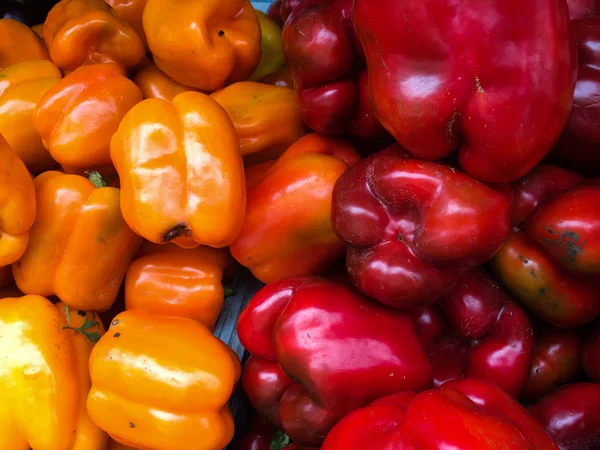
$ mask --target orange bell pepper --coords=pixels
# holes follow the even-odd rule
[[[31,27],[31,30],[35,32],[37,36],[41,39],[41,43],[46,53],[47,57],[46,59],[50,58],[47,52],[47,48],[44,39],[43,30],[44,24],[43,23],[39,24],[38,24]],[[37,59],[45,59],[43,58],[34,58]]]
[[[311,133],[297,141],[261,176],[256,173],[252,174],[253,185],[248,187],[247,213],[242,230],[230,248],[232,254],[239,263],[249,268],[260,281],[270,283],[286,277],[322,273],[344,253],[345,247],[333,231],[330,219],[332,192],[337,178],[360,159],[358,153],[345,141]]]
[[[22,161],[10,147],[4,138],[0,134],[0,267],[10,265],[22,256],[29,242],[29,232],[34,222],[36,214],[36,198],[33,180]]]
[[[5,18],[0,20],[0,69],[2,69],[19,62],[31,60],[48,60],[49,56],[47,51],[43,42],[35,32],[26,25],[13,19]]]
[[[103,0],[114,9],[117,15],[134,29],[142,40],[146,47],[146,39],[142,21],[143,13],[147,0]]]
[[[111,439],[108,446],[107,450],[138,450],[133,447],[128,446]]]
[[[144,99],[153,98],[159,98],[170,102],[178,94],[189,91],[195,91],[195,88],[183,85],[176,82],[164,73],[150,60],[146,59],[138,70],[135,76],[134,81],[140,89]]]
[[[52,61],[59,67],[67,71],[71,71],[82,65],[114,62],[125,68],[133,67],[140,63],[146,54],[143,42],[134,29],[117,15],[113,9],[102,0],[61,0],[50,11],[44,24],[44,36]]]
[[[108,436],[91,421],[86,409],[86,402],[91,383],[87,365],[93,345],[105,331],[97,315],[70,309],[60,302],[54,305],[44,297],[29,295],[18,298],[3,298],[0,303],[0,387],[3,396],[0,405],[0,448],[15,450],[104,450],[108,444]]]
[[[92,420],[115,440],[125,445],[156,450],[221,450],[230,442],[234,431],[233,420],[227,403],[240,376],[241,366],[237,356],[205,327],[190,319],[164,316],[144,310],[129,310],[116,316],[109,330],[93,349],[89,363],[92,385],[87,402],[87,409]]]
[[[246,163],[251,163],[274,159],[281,155],[290,145],[308,132],[303,122],[299,105],[294,90],[287,88],[247,81],[233,84],[211,95],[228,113],[233,122],[240,141],[240,149]]]
[[[192,247],[202,244],[214,247],[225,247],[231,243],[241,228],[245,211],[244,171],[235,129],[225,110],[209,97],[199,92],[186,92],[176,96],[171,103],[158,99],[147,99],[137,105],[125,116],[111,142],[111,157],[121,179],[121,208],[126,222],[136,233],[157,244],[173,242],[183,247]]]
[[[227,84],[248,79],[258,65],[261,57],[261,29],[256,13],[249,0],[205,0],[196,2],[185,0],[148,0],[143,14],[143,24],[149,46],[157,66],[170,77],[181,84],[195,87],[204,91],[212,92]]]
[[[236,265],[228,249],[216,249],[205,246],[200,246],[193,249],[184,249],[172,244],[164,245],[148,244],[151,248],[142,247],[140,256],[132,262],[127,271],[125,282],[125,304],[127,309],[144,309],[168,316],[183,317],[195,320],[213,331],[222,308],[226,292],[222,283],[225,272]]]
[[[136,104],[142,100],[141,91],[132,81],[125,77],[120,66],[113,64],[97,64],[88,66],[83,66],[70,73],[46,93],[39,101],[33,115],[33,123],[42,138],[44,144],[54,159],[68,171],[96,168],[100,170],[112,167],[110,152],[110,139],[117,129],[124,115]]]
[[[21,258],[13,264],[13,274],[18,287],[25,293],[47,296],[56,295],[71,308],[89,311],[102,311],[108,309],[115,300],[129,263],[143,241],[126,226],[119,208],[119,189],[104,186],[93,177],[89,177],[96,183],[77,175],[67,175],[51,170],[35,178],[37,206],[37,218],[30,232],[29,245]]]
[[[38,173],[53,168],[56,164],[49,152],[45,149],[41,139],[33,124],[33,111],[40,98],[61,79],[61,72],[52,62],[45,60],[31,60],[14,64],[0,71],[0,132],[12,148],[19,156],[31,172]]]

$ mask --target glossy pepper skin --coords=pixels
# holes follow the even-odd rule
[[[47,91],[57,84],[61,78],[61,72],[52,62],[45,60],[33,60],[20,62],[0,70],[0,132],[12,148],[19,156],[31,172],[35,174],[51,169],[57,165],[44,146],[40,137],[33,123],[33,113],[37,103]]]
[[[86,410],[86,400],[90,385],[90,377],[87,366],[93,344],[104,332],[104,328],[97,315],[67,308],[61,303],[53,304],[44,297],[30,295],[18,298],[3,298],[0,302],[0,381],[4,398],[0,407],[0,447],[5,449],[26,450],[33,448],[41,450],[104,450],[108,443],[108,436],[91,421]]]
[[[176,96],[181,93],[189,91],[195,91],[196,89],[191,87],[182,85],[174,81],[160,70],[150,59],[146,59],[138,69],[135,76],[134,81],[141,91],[144,99],[153,98],[163,99],[170,102]]]
[[[258,81],[265,76],[280,70],[285,66],[285,61],[282,44],[282,30],[280,25],[272,20],[268,15],[260,11],[256,11],[259,21],[261,29],[261,58],[258,66],[250,78],[251,81]]]
[[[40,135],[45,146],[56,161],[68,171],[109,168],[113,171],[110,153],[110,141],[125,114],[136,104],[142,101],[142,94],[138,87],[124,75],[120,66],[113,64],[98,64],[81,67],[70,73],[42,96],[34,110],[33,119],[34,126]]]
[[[227,402],[234,389],[241,372],[240,363],[233,351],[211,334],[207,328],[190,319],[163,316],[147,311],[134,310],[123,312],[115,317],[109,330],[93,349],[89,362],[92,385],[87,401],[87,410],[92,420],[115,440],[128,446],[157,450],[181,449],[198,450],[220,450],[227,446],[234,433],[233,420]]]
[[[358,48],[352,18],[352,0],[305,0],[293,9],[283,29],[283,48],[287,64],[293,79],[305,122],[315,131],[326,134],[339,134],[346,133],[362,136],[370,136],[384,133],[383,129],[374,115],[368,100],[367,79],[362,53]]]
[[[49,171],[35,178],[37,216],[30,233],[29,245],[21,258],[13,264],[13,275],[20,290],[25,293],[48,296],[55,295],[71,308],[89,311],[102,311],[108,309],[114,302],[130,261],[143,241],[126,226],[119,207],[119,190],[111,187],[97,187],[89,180],[79,175],[67,175],[54,171]]]
[[[536,404],[529,408],[530,412],[548,432],[562,450],[590,450],[598,448],[598,443],[600,439],[600,416],[598,412],[600,408],[600,385],[593,383],[576,383],[561,387],[544,397]]]
[[[20,258],[25,251],[29,242],[29,232],[34,222],[36,215],[36,197],[34,184],[31,176],[24,164],[18,156],[10,147],[4,138],[0,134],[0,267],[8,266]]]
[[[183,247],[192,247],[202,244],[214,247],[225,247],[232,243],[241,228],[245,212],[246,194],[242,159],[234,126],[224,109],[210,97],[197,92],[185,92],[176,96],[171,103],[158,99],[143,100],[126,114],[111,142],[111,157],[117,171],[121,176],[121,208],[125,220],[134,232],[156,244],[172,242]]]
[[[348,287],[317,277],[294,277],[267,285],[254,296],[238,319],[238,333],[243,346],[253,354],[245,366],[242,383],[256,411],[284,431],[291,439],[305,445],[318,445],[332,426],[346,414],[380,397],[402,390],[422,390],[432,385],[431,368],[426,355],[419,344],[412,319],[407,313],[392,310],[369,300]]]
[[[136,66],[144,58],[145,52],[142,40],[131,26],[117,16],[115,11],[103,0],[61,0],[50,11],[44,25],[44,37],[52,60],[57,66],[66,71],[72,71],[82,65],[105,63],[115,63],[121,65],[124,69]]]
[[[357,288],[369,296],[389,306],[408,309],[427,305],[441,298],[451,287],[462,273],[487,261],[497,251],[508,234],[512,193],[508,184],[488,186],[445,164],[414,159],[394,145],[363,160],[339,178],[333,191],[332,218],[333,228],[340,238],[348,244],[347,265],[350,278]]]
[[[265,163],[255,172],[252,165],[249,170],[247,189],[248,202],[246,215],[242,229],[230,247],[233,256],[242,265],[249,268],[256,277],[263,282],[268,283],[290,276],[320,274],[344,253],[345,247],[333,231],[330,218],[332,191],[339,176],[359,161],[360,157],[352,147],[344,141],[315,134],[309,134],[296,142],[273,164]]]
[[[261,57],[261,29],[256,13],[249,0],[211,0],[199,2],[191,2],[184,0],[148,0],[143,15],[143,23],[148,43],[156,64],[160,69],[177,82],[209,92],[219,89],[227,84],[248,79],[257,67]]]
[[[429,357],[433,372],[434,386],[439,386],[451,380],[473,377],[491,382],[498,386],[511,396],[516,397],[522,389],[529,375],[534,349],[534,339],[531,325],[523,309],[509,298],[489,275],[482,268],[475,268],[461,276],[453,287],[437,304],[415,312],[416,325],[420,340]]]
[[[442,387],[420,393],[401,392],[375,401],[369,406],[351,413],[336,425],[327,437],[320,450],[422,450],[448,448],[467,450],[558,450],[557,446],[546,432],[524,408],[494,384],[474,378],[447,383]]]
[[[119,17],[133,28],[141,39],[146,46],[146,39],[143,27],[143,11],[148,0],[104,0],[107,4],[111,6]]]
[[[585,341],[582,350],[582,362],[584,370],[591,380],[597,383],[600,383],[600,326],[596,325]]]
[[[125,279],[125,305],[127,309],[144,309],[168,316],[183,317],[195,320],[213,330],[224,303],[225,294],[222,280],[225,274],[231,274],[235,262],[227,249],[216,249],[204,246],[200,246],[193,249],[183,249],[173,244],[162,245],[152,244],[143,247],[128,268]]]
[[[0,19],[0,69],[3,69],[13,64],[24,61],[33,60],[48,60],[49,56],[44,44],[33,30],[26,25],[18,21],[8,18]]]
[[[553,0],[538,0],[526,2],[498,0],[474,3],[466,0],[450,3],[443,0],[412,0],[399,3],[394,0],[357,0],[354,5],[354,22],[367,60],[370,98],[375,114],[383,125],[409,153],[417,157],[430,160],[441,159],[458,149],[459,162],[467,173],[480,180],[491,182],[509,182],[522,177],[548,153],[565,125],[571,108],[576,77],[576,55],[569,38],[569,17],[566,3]]]
[[[236,129],[240,144],[240,150],[246,163],[253,163],[276,159],[292,144],[308,132],[303,122],[298,101],[292,89],[248,81],[233,84],[210,95],[226,110]]]

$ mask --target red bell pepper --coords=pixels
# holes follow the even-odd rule
[[[530,413],[535,417],[548,432],[562,450],[593,450],[599,448],[600,438],[600,385],[593,383],[576,383],[559,388],[541,399],[538,403],[529,408]]]
[[[508,235],[512,192],[508,184],[488,186],[447,165],[411,158],[397,146],[392,146],[360,162],[338,179],[333,191],[332,222],[335,232],[350,246],[347,252],[347,266],[350,278],[359,290],[385,304],[400,308],[425,306],[441,298],[452,286],[461,274],[473,267],[479,266],[493,256]]]
[[[267,12],[267,16],[281,27],[283,26],[283,22],[281,16],[281,14],[282,0],[274,0],[269,6]]]
[[[370,97],[374,112],[384,126],[408,152],[417,157],[434,160],[445,157],[457,149],[460,163],[466,172],[478,179],[493,182],[513,181],[523,176],[547,154],[565,126],[571,108],[576,77],[576,55],[569,36],[569,17],[566,2],[553,0],[494,0],[482,1],[460,0],[449,2],[444,0],[355,0],[353,20],[367,60]]]
[[[587,338],[584,343],[582,351],[582,363],[585,371],[592,381],[600,383],[600,324],[596,324],[591,334]]]
[[[567,0],[570,17],[572,20],[579,19],[592,16],[596,16],[600,14],[600,1],[596,0]]]
[[[286,62],[292,76],[300,103],[304,120],[313,130],[326,134],[338,134],[347,133],[360,136],[368,136],[384,134],[383,128],[374,115],[369,102],[367,88],[367,77],[362,53],[357,45],[352,16],[353,0],[303,0],[300,4],[295,5],[285,24],[282,37]],[[294,6],[291,2],[283,2],[281,16],[285,16],[284,10]]]
[[[559,450],[556,445],[545,431],[525,409],[495,385],[475,378],[471,378],[447,383],[442,387],[416,394],[404,392],[381,399],[364,408],[351,413],[336,425],[326,438],[321,450],[419,450],[442,449],[479,450]]]
[[[363,297],[348,287],[317,277],[296,277],[269,284],[255,295],[240,316],[238,323],[238,332],[241,343],[253,354],[246,364],[242,378],[243,387],[256,411],[286,433],[292,440],[305,445],[319,445],[333,425],[345,415],[385,395],[404,390],[423,390],[432,385],[431,369],[427,356],[419,344],[412,319],[408,313],[389,309]]]

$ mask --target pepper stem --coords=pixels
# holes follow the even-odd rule
[[[64,330],[68,329],[73,330],[80,333],[93,344],[95,344],[99,341],[101,337],[101,333],[97,331],[91,332],[86,330],[99,324],[95,321],[90,319],[86,316],[84,323],[79,327],[71,327],[71,318],[69,308],[65,303],[64,308],[67,322],[67,326],[62,327],[60,328]]]
[[[88,177],[89,181],[97,188],[107,187],[108,185],[107,184],[99,172],[92,170],[84,172]]]

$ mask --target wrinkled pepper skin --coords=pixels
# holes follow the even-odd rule
[[[422,390],[432,385],[431,368],[426,355],[418,342],[413,321],[409,314],[389,309],[365,298],[348,287],[317,277],[297,277],[283,280],[266,286],[255,295],[238,319],[238,332],[242,345],[252,353],[251,362],[246,363],[242,382],[255,409],[263,416],[282,429],[293,440],[305,445],[318,445],[332,426],[346,414],[380,397],[402,390]]]
[[[193,249],[183,249],[173,244],[163,245],[154,244],[148,249],[145,245],[127,270],[125,281],[125,304],[127,309],[144,309],[168,316],[190,318],[213,330],[224,303],[224,288],[222,282],[225,273],[230,272],[235,262],[227,249],[216,249],[204,246],[200,246]]]
[[[326,134],[341,134],[346,133],[361,136],[369,136],[383,134],[384,130],[374,115],[368,99],[367,78],[362,53],[358,48],[352,18],[352,0],[305,0],[294,8],[283,29],[283,48],[286,62],[293,79],[305,122],[309,127],[318,132]]]
[[[111,6],[119,17],[133,28],[141,39],[145,46],[146,44],[146,39],[143,27],[143,11],[148,0],[104,0],[107,4]]]
[[[197,92],[185,92],[176,96],[171,103],[158,99],[147,99],[138,104],[126,114],[111,142],[111,158],[121,179],[121,208],[125,220],[132,230],[146,239],[157,244],[172,242],[183,247],[192,247],[202,244],[214,247],[225,247],[231,244],[240,230],[244,219],[246,198],[243,164],[235,129],[225,110],[212,98]]]
[[[87,311],[102,311],[108,309],[115,300],[129,263],[143,241],[129,229],[123,219],[119,206],[119,190],[111,187],[96,187],[89,179],[76,175],[67,175],[51,170],[35,178],[37,216],[30,233],[29,245],[21,258],[13,264],[13,275],[20,290],[25,293],[47,296],[55,295],[71,308]]]
[[[20,62],[0,70],[0,132],[12,148],[19,156],[31,172],[36,174],[53,168],[57,165],[45,147],[33,123],[33,113],[37,103],[47,91],[57,84],[61,78],[61,72],[52,62],[45,60],[33,60]]]
[[[264,13],[260,11],[256,11],[261,28],[261,58],[258,66],[250,78],[251,81],[258,81],[267,75],[277,72],[285,66],[285,61],[282,44],[282,30],[280,26]]]
[[[561,387],[544,397],[536,404],[528,409],[531,413],[548,432],[562,450],[596,450],[600,441],[600,398],[600,385],[591,383],[576,383]]]
[[[529,375],[534,349],[534,341],[532,327],[523,309],[509,298],[489,275],[483,269],[477,268],[465,273],[454,286],[437,304],[416,313],[415,317],[420,340],[429,357],[433,372],[434,386],[439,386],[450,380],[474,377],[494,383],[515,398],[522,389]]]
[[[70,309],[68,323],[66,306],[60,302],[54,305],[44,297],[29,295],[18,298],[3,298],[0,302],[0,381],[4,399],[0,406],[0,448],[15,450],[105,450],[108,443],[108,436],[91,421],[86,410],[86,400],[91,384],[87,364],[93,345],[105,331],[97,315]]]
[[[431,160],[443,158],[457,150],[460,164],[467,173],[480,180],[491,182],[510,182],[522,177],[548,153],[565,125],[571,109],[576,78],[576,54],[569,37],[569,18],[566,2],[551,0],[522,1],[518,0],[498,0],[474,3],[468,0],[449,3],[443,0],[410,0],[399,3],[394,0],[357,0],[354,5],[354,22],[367,60],[370,98],[375,114],[383,125],[409,153],[419,158]]]
[[[582,351],[582,363],[585,371],[592,381],[600,384],[600,326],[596,325],[590,335],[585,340]]]
[[[567,3],[571,20],[579,19],[591,16],[597,16],[600,11],[600,2],[597,0],[567,0]]]
[[[413,158],[394,145],[362,161],[339,178],[333,191],[332,224],[339,237],[349,245],[347,253],[347,266],[350,278],[358,289],[367,295],[389,306],[409,309],[430,304],[442,297],[452,286],[461,274],[473,267],[479,266],[493,256],[508,235],[512,192],[508,184],[488,186],[447,165]]]
[[[240,144],[240,149],[246,163],[253,163],[276,159],[291,145],[301,137],[306,134],[307,130],[302,119],[298,101],[292,89],[259,83],[247,81],[233,84],[210,95],[226,110],[236,129]]]
[[[186,0],[148,0],[143,15],[143,23],[149,47],[153,55],[155,64],[171,78],[179,83],[210,92],[217,90],[228,84],[248,79],[259,64],[261,56],[261,30],[258,18],[249,0],[207,0],[200,2],[190,2]]]
[[[220,450],[227,446],[233,436],[234,428],[233,419],[227,403],[240,376],[241,368],[237,356],[205,327],[190,319],[162,316],[148,311],[134,310],[123,312],[115,317],[109,330],[93,349],[89,362],[92,386],[87,401],[87,410],[92,420],[115,440],[131,447],[152,450]]]
[[[0,70],[19,62],[31,60],[49,60],[49,55],[43,42],[35,32],[25,24],[9,18],[0,19]]]
[[[194,91],[197,89],[187,86],[181,85],[173,80],[165,74],[150,60],[146,59],[136,73],[134,81],[141,91],[144,99],[153,98],[162,99],[171,102],[178,94],[189,91]]]
[[[34,111],[33,122],[45,146],[56,161],[68,171],[73,171],[98,168],[112,167],[110,152],[110,141],[125,114],[136,104],[142,101],[142,95],[140,89],[124,75],[120,66],[113,64],[98,64],[81,67],[72,72],[51,88],[39,101]]]
[[[597,276],[600,272],[600,189],[600,183],[586,182],[567,190],[540,206],[529,216],[520,230],[512,233],[492,261],[491,266],[497,278],[518,301],[545,321],[560,327],[575,327],[589,323],[600,315],[600,292],[597,288]]]
[[[423,450],[448,448],[464,450],[559,450],[545,431],[525,409],[495,385],[475,378],[447,383],[441,387],[418,394],[403,392],[374,401],[370,406],[351,413],[338,423],[327,437],[320,450]]]
[[[29,232],[34,222],[36,215],[36,196],[33,180],[24,164],[15,152],[14,153],[4,138],[0,134],[0,267],[8,266],[20,258],[25,251],[29,242]]]
[[[315,134],[309,134],[296,142],[273,164],[264,170],[253,171],[251,165],[247,193],[248,202],[246,215],[242,229],[230,248],[233,256],[241,264],[251,270],[254,276],[264,283],[269,283],[291,276],[320,274],[344,253],[345,246],[333,231],[330,217],[332,193],[337,178],[361,158],[352,147],[344,141]],[[263,163],[262,168],[270,163]]]

